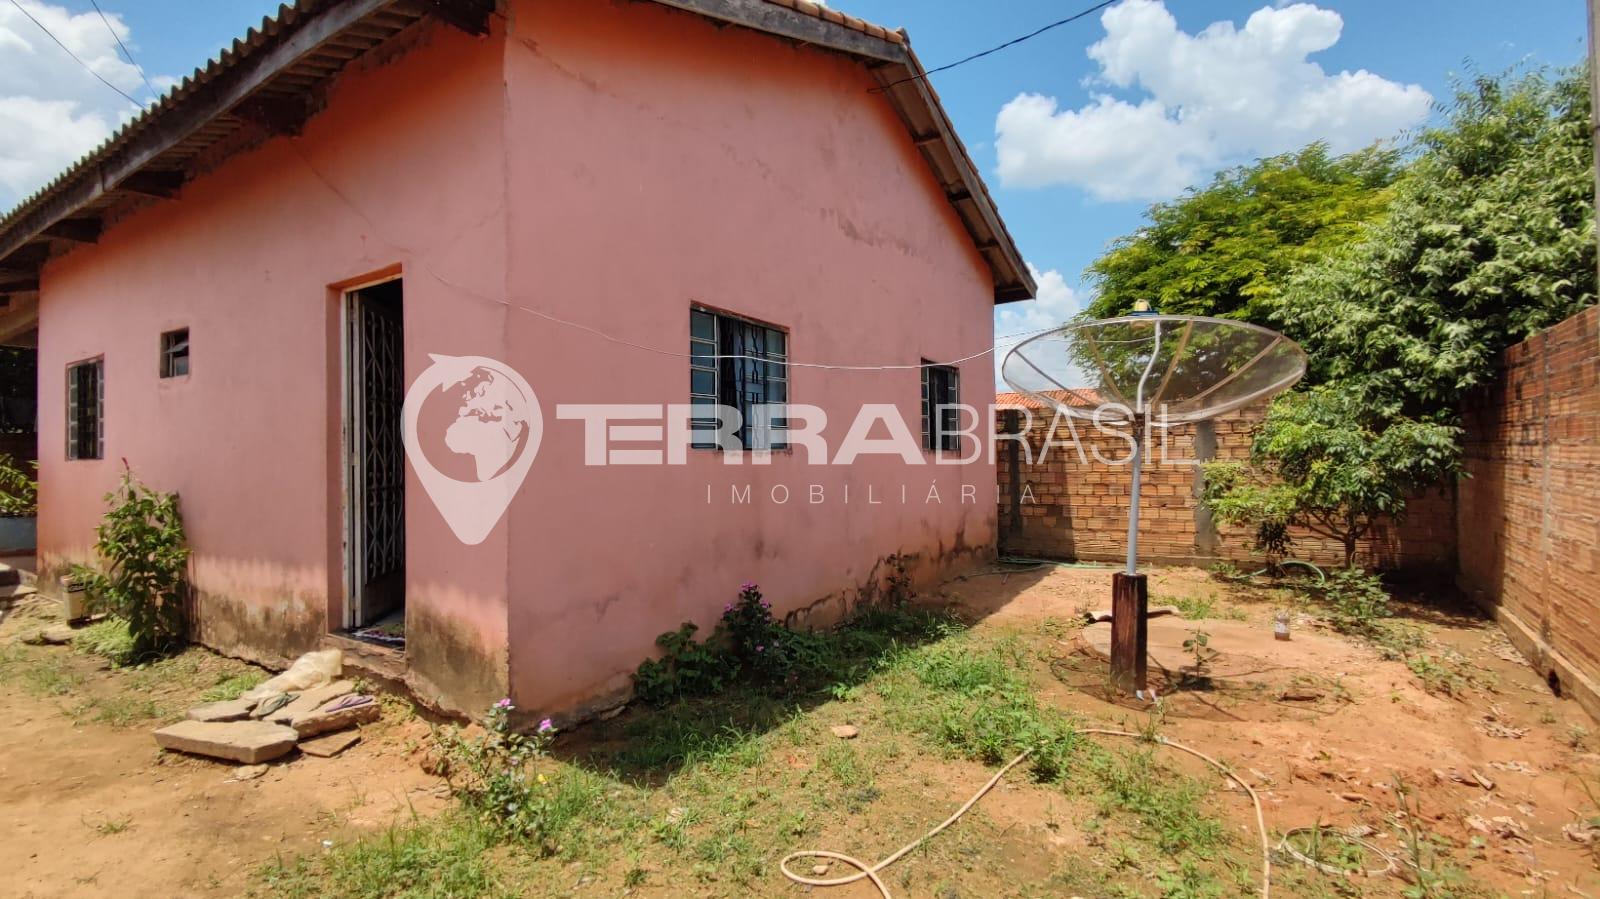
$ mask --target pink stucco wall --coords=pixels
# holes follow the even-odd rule
[[[406,273],[407,371],[426,367],[425,351],[468,345],[496,353],[504,315],[460,299],[460,288],[412,272],[431,271],[468,289],[499,294],[504,278],[503,96],[498,39],[479,41],[449,29],[434,28],[416,49],[387,65],[346,75],[299,138],[271,140],[187,184],[176,201],[156,203],[107,229],[100,242],[55,260],[44,270],[40,311],[41,553],[46,566],[84,555],[124,458],[151,487],[178,492],[194,554],[192,573],[201,638],[225,650],[276,662],[311,648],[341,615],[339,284],[399,265]],[[410,648],[423,688],[476,703],[504,690],[505,631],[504,534],[464,555],[448,531],[422,508],[429,502],[411,477],[407,490],[409,611],[435,622]],[[105,356],[105,459],[64,462],[64,367],[73,360]],[[180,325],[190,327],[193,373],[183,379],[158,379],[158,334]]]
[[[992,341],[992,278],[900,123],[860,62],[649,4],[542,0],[512,3],[505,69],[512,102],[505,135],[510,154],[508,291],[514,301],[651,346],[687,353],[690,303],[700,303],[789,328],[793,360],[861,364],[960,358],[981,350]],[[848,467],[808,466],[802,453],[780,454],[769,467],[726,467],[715,452],[691,452],[688,466],[663,468],[583,467],[579,424],[556,422],[511,513],[510,621],[512,694],[523,708],[565,708],[621,689],[657,635],[691,619],[708,630],[744,581],[757,581],[781,613],[822,602],[832,616],[890,553],[916,554],[926,575],[994,544],[993,467],[907,466],[898,459],[869,458]],[[521,312],[507,320],[511,358],[546,402],[687,403],[687,361],[619,346]],[[896,403],[914,431],[919,423],[919,371],[845,372],[791,367],[791,397],[829,411],[829,435],[838,440],[861,402]],[[962,395],[983,402],[994,393],[991,361],[984,357],[962,366]],[[751,485],[751,505],[730,503],[731,484]],[[962,482],[978,485],[977,503],[959,503]],[[867,485],[897,500],[866,506]],[[930,484],[938,484],[944,504],[923,504]],[[786,506],[770,500],[777,484],[791,491]],[[810,484],[823,485],[823,504],[808,503]],[[902,483],[913,502],[898,504]]]
[[[907,466],[897,458],[868,457],[849,467],[807,465],[804,453],[778,453],[771,466],[725,466],[717,453],[693,450],[684,467],[584,467],[581,423],[554,419],[557,403],[687,403],[687,360],[623,346],[525,311],[531,308],[647,346],[686,353],[691,302],[787,327],[792,360],[862,364],[952,359],[983,350],[991,341],[992,278],[905,132],[859,62],[656,6],[607,0],[518,0],[487,40],[432,27],[418,48],[383,67],[345,75],[300,138],[269,140],[188,184],[177,201],[151,205],[45,269],[41,308],[41,550],[49,561],[82,556],[123,456],[150,485],[180,491],[193,546],[202,636],[222,648],[273,659],[310,648],[341,609],[338,288],[395,266],[404,273],[407,380],[427,366],[427,353],[502,358],[530,381],[545,409],[544,439],[528,478],[499,527],[478,547],[457,542],[411,474],[407,482],[408,658],[420,686],[455,708],[473,709],[508,690],[527,714],[579,711],[620,693],[658,634],[690,619],[708,628],[744,580],[758,581],[780,612],[826,622],[883,572],[885,557],[903,552],[925,580],[993,550],[993,466]],[[792,399],[826,408],[836,442],[861,402],[894,403],[918,427],[918,371],[848,372],[791,367]],[[106,356],[106,460],[63,462],[63,369],[71,360]],[[177,382],[157,379],[157,335],[178,325],[191,328],[193,374]],[[994,393],[988,357],[962,365],[962,397],[980,402]],[[731,485],[751,487],[748,506],[730,501]]]

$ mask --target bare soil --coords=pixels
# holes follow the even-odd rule
[[[1285,594],[1224,584],[1195,569],[1165,569],[1152,573],[1152,603],[1177,602],[1211,617],[1163,623],[1166,644],[1193,630],[1205,631],[1216,654],[1198,680],[1172,645],[1162,651],[1160,733],[1228,762],[1262,792],[1268,825],[1276,831],[1316,824],[1365,828],[1369,841],[1403,858],[1402,825],[1414,826],[1479,895],[1600,897],[1600,875],[1592,849],[1568,837],[1567,826],[1598,813],[1582,784],[1600,785],[1599,729],[1573,702],[1555,697],[1491,624],[1474,614],[1441,611],[1436,602],[1399,604],[1427,642],[1406,651],[1441,666],[1434,693],[1405,661],[1320,626],[1300,608],[1289,643],[1272,640],[1272,614],[1292,605]],[[43,611],[0,621],[0,648],[13,661],[0,667],[0,894],[23,896],[229,896],[260,892],[262,864],[316,853],[447,806],[443,784],[416,765],[428,724],[386,705],[385,722],[364,730],[362,742],[333,760],[290,755],[257,780],[236,780],[237,766],[158,752],[148,733],[240,664],[195,649],[193,671],[156,690],[163,718],[117,725],[86,711],[86,701],[126,697],[131,675],[66,647],[23,647],[15,641],[40,625]],[[1076,624],[1080,611],[1108,604],[1110,569],[1052,567],[1031,572],[956,579],[939,591],[985,628],[1020,634],[1049,666],[1041,696],[1095,726],[1137,730],[1151,723],[1151,706],[1107,694],[1104,662]],[[1109,865],[1104,837],[1074,826],[1089,815],[1089,802],[1017,779],[1003,783],[969,817],[902,864],[922,872],[896,895],[1000,896],[1079,857],[1085,866]],[[879,768],[869,813],[844,815],[803,839],[804,845],[836,848],[874,858],[942,819],[993,771],[906,744],[903,752],[860,759]],[[836,790],[841,751],[874,745],[871,721],[857,744],[829,737],[826,705],[805,728],[817,741],[795,743],[770,761],[784,771],[835,770],[809,788]],[[1401,896],[1408,883],[1396,877],[1346,882],[1280,862],[1273,885],[1276,896]],[[1176,757],[1173,764],[1216,785],[1213,807],[1246,848],[1256,840],[1249,800],[1196,762]],[[651,863],[648,884],[627,890],[634,896],[730,893]],[[617,872],[600,871],[590,894],[615,895],[628,861],[617,858]],[[589,874],[569,871],[542,893],[567,894],[589,882]],[[27,674],[52,665],[71,687],[63,693]],[[800,894],[765,869],[754,879],[766,893]],[[1397,782],[1412,792],[1420,821],[1398,813]],[[811,895],[872,896],[871,889],[857,885]]]
[[[246,892],[262,862],[275,857],[322,851],[324,843],[435,811],[448,801],[411,758],[411,750],[427,733],[427,724],[416,719],[384,721],[363,730],[361,742],[334,759],[290,754],[257,779],[237,780],[238,765],[159,751],[149,733],[164,721],[139,720],[120,727],[94,720],[85,710],[95,698],[119,703],[128,697],[130,673],[64,646],[22,646],[16,641],[45,620],[45,610],[36,607],[9,616],[0,626],[0,647],[12,655],[0,683],[0,845],[0,894],[22,897],[238,896]],[[183,677],[147,690],[173,720],[221,677],[247,666],[193,648],[194,665],[176,665]],[[27,680],[27,665],[47,666],[53,676],[47,685]],[[68,684],[65,693],[48,688]]]
[[[1285,592],[1234,587],[1195,569],[1173,568],[1151,573],[1151,604],[1209,600],[1223,619],[1154,619],[1165,633],[1164,660],[1182,656],[1172,632],[1205,631],[1217,656],[1207,666],[1208,684],[1184,686],[1152,664],[1152,679],[1164,694],[1163,735],[1228,761],[1262,792],[1268,826],[1278,831],[1316,824],[1371,829],[1367,838],[1398,857],[1405,854],[1396,830],[1396,777],[1415,798],[1423,823],[1472,884],[1493,894],[1598,896],[1600,881],[1594,849],[1569,837],[1563,828],[1597,814],[1592,791],[1600,795],[1600,743],[1594,723],[1574,701],[1557,698],[1492,623],[1473,611],[1441,609],[1437,603],[1397,602],[1398,624],[1415,624],[1429,643],[1409,652],[1456,667],[1456,696],[1432,692],[1404,661],[1386,658],[1375,646],[1321,628],[1303,611],[1295,615],[1289,643],[1272,638],[1275,612],[1296,607]],[[1045,572],[981,577],[947,584],[947,591],[991,626],[1023,627],[1110,605],[1110,569],[1058,567]],[[1059,641],[1053,702],[1101,721],[1121,719],[1134,726],[1148,714],[1148,704],[1107,698],[1104,658],[1076,632]],[[1233,824],[1253,827],[1249,803],[1243,796],[1227,806]],[[1406,885],[1393,877],[1390,886],[1363,880],[1361,893],[1381,896]],[[1274,893],[1299,895],[1289,884],[1280,883]]]

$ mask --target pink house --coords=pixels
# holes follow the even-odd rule
[[[125,460],[148,485],[179,493],[191,544],[194,635],[214,649],[275,665],[330,642],[352,649],[442,707],[472,712],[507,694],[528,712],[582,715],[621,698],[657,635],[689,619],[709,629],[743,581],[759,581],[776,610],[806,624],[834,620],[901,559],[928,581],[993,553],[996,531],[993,461],[941,466],[936,434],[919,458],[867,454],[848,465],[818,465],[766,428],[764,464],[730,464],[720,450],[691,448],[678,465],[591,464],[588,425],[558,406],[640,404],[643,430],[615,421],[610,451],[650,444],[649,410],[698,401],[788,400],[828,411],[828,437],[839,438],[863,403],[892,405],[915,430],[927,391],[986,404],[994,379],[989,347],[993,303],[1030,298],[1035,285],[904,36],[801,0],[303,0],[252,32],[0,222],[0,294],[10,295],[9,316],[36,314],[39,344],[40,561],[46,575],[90,554],[94,527]],[[518,373],[538,395],[542,437],[523,481],[496,494],[507,508],[479,542],[462,539],[402,451],[401,398],[436,357],[487,357]],[[404,624],[405,646],[386,649],[341,636],[379,621]]]

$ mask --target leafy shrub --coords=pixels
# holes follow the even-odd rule
[[[1327,573],[1325,582],[1319,587],[1323,600],[1327,603],[1330,620],[1336,629],[1348,633],[1372,633],[1380,621],[1393,615],[1389,605],[1390,598],[1379,577],[1357,569],[1333,569]]]
[[[110,509],[97,529],[96,551],[101,567],[74,566],[73,577],[84,584],[91,600],[125,623],[132,638],[131,661],[166,653],[182,645],[186,635],[184,596],[185,574],[189,553],[175,494],[156,492],[142,484],[129,470],[125,470],[118,488],[105,496]]]
[[[735,601],[726,605],[716,630],[705,643],[695,642],[696,625],[685,622],[678,630],[660,635],[655,642],[664,650],[661,659],[643,661],[634,676],[635,694],[648,703],[661,704],[682,696],[711,694],[736,681],[791,693],[814,674],[829,669],[838,657],[838,646],[820,635],[792,630],[773,617],[770,606],[755,583],[744,583]]]
[[[511,728],[509,718],[514,708],[509,699],[502,699],[488,709],[481,736],[469,737],[453,724],[434,733],[435,749],[444,760],[443,770],[453,792],[485,821],[509,836],[539,844],[545,852],[553,849],[554,815],[559,799],[553,779],[542,773],[530,777],[529,764],[546,756],[557,731],[549,719],[542,720],[533,734],[523,734]]]
[[[664,655],[658,659],[643,661],[634,675],[635,695],[650,704],[663,704],[681,696],[710,694],[720,690],[730,675],[728,662],[723,653],[706,644],[698,642],[693,638],[699,627],[686,621],[678,630],[664,633],[655,638]]]
[[[37,514],[37,495],[38,485],[36,477],[37,462],[29,464],[35,473],[24,470],[11,455],[0,454],[0,516],[15,517],[29,517]]]

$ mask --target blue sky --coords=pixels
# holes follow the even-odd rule
[[[1223,0],[1126,0],[1114,7],[932,79],[991,189],[1024,255],[1040,272],[1042,303],[1005,306],[996,314],[997,335],[1036,328],[1076,311],[1086,292],[1081,273],[1109,241],[1137,227],[1147,203],[1173,196],[1222,167],[1326,138],[1342,149],[1413,127],[1435,114],[1430,103],[1449,97],[1451,76],[1470,67],[1493,73],[1526,62],[1568,65],[1583,58],[1587,28],[1582,0],[1320,0],[1315,5]],[[0,0],[0,207],[7,208],[109,132],[132,107],[68,58],[7,0]],[[261,0],[100,0],[111,24],[159,89],[188,72],[278,6]],[[989,4],[954,0],[839,0],[838,7],[884,25],[907,27],[922,61],[931,68],[1008,40],[1090,5],[1090,0],[1014,0]],[[18,0],[105,78],[143,101],[150,93],[86,0]]]

